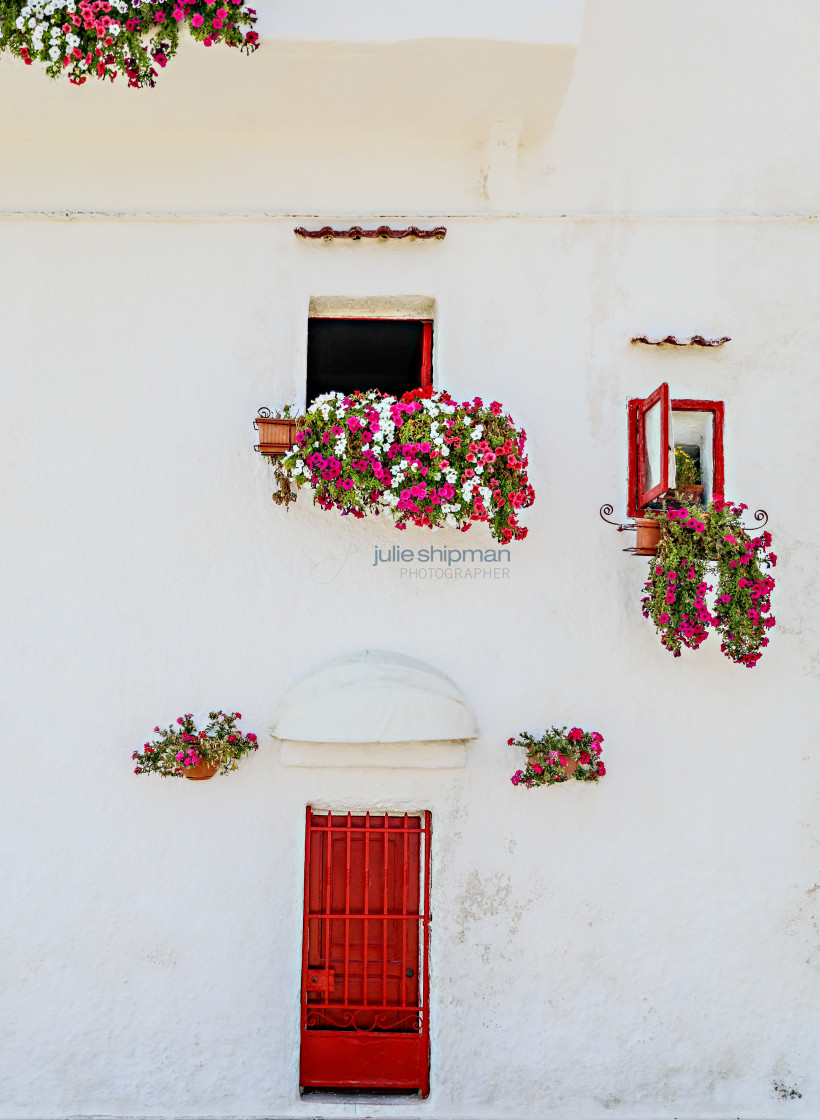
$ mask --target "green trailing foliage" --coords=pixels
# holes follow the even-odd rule
[[[649,559],[650,571],[642,601],[643,615],[653,621],[665,648],[679,657],[683,648],[698,649],[713,628],[721,635],[721,651],[734,662],[753,668],[769,643],[768,631],[775,626],[770,597],[776,583],[767,570],[775,566],[778,557],[770,551],[772,539],[768,531],[753,539],[740,522],[746,504],[735,505],[716,494],[706,510],[699,507],[648,511],[648,515],[660,521],[660,541],[657,556]],[[707,596],[716,588],[707,581],[711,569],[716,570],[717,582],[713,609]]]

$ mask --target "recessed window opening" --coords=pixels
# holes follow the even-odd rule
[[[311,298],[308,321],[306,399],[308,404],[318,396],[330,392],[350,393],[357,391],[378,390],[396,396],[432,385],[432,362],[434,299],[423,296],[377,296],[363,297],[322,296]]]
[[[673,445],[676,450],[681,450],[692,459],[700,477],[700,484],[704,486],[703,499],[706,505],[711,499],[714,489],[713,414],[708,412],[682,411],[675,408],[674,403],[671,412],[672,417]]]
[[[306,398],[309,403],[319,395],[330,392],[350,393],[375,389],[399,397],[405,392],[432,384],[432,322],[428,320],[404,320],[329,318],[310,317],[308,325],[307,374]]]

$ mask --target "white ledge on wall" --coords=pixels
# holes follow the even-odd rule
[[[448,768],[464,766],[466,757],[464,743],[479,736],[475,717],[462,693],[443,673],[420,661],[389,651],[365,650],[327,662],[293,687],[278,706],[270,735],[282,741],[281,762],[288,766],[375,766],[391,768]]]

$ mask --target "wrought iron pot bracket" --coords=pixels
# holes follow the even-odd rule
[[[610,520],[610,516],[615,512],[612,505],[607,503],[600,507],[599,515],[604,522],[617,528],[618,532],[636,531],[637,526],[633,523],[623,523]],[[761,509],[754,512],[753,517],[758,524],[751,528],[742,525],[741,527],[751,536],[758,532],[762,532],[768,523],[768,513]],[[633,552],[633,548],[627,548],[622,551]]]

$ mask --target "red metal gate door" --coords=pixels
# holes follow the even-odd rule
[[[315,814],[307,807],[300,1080],[302,1088],[394,1090],[429,1092],[429,1044],[428,995],[430,812],[417,816]]]

